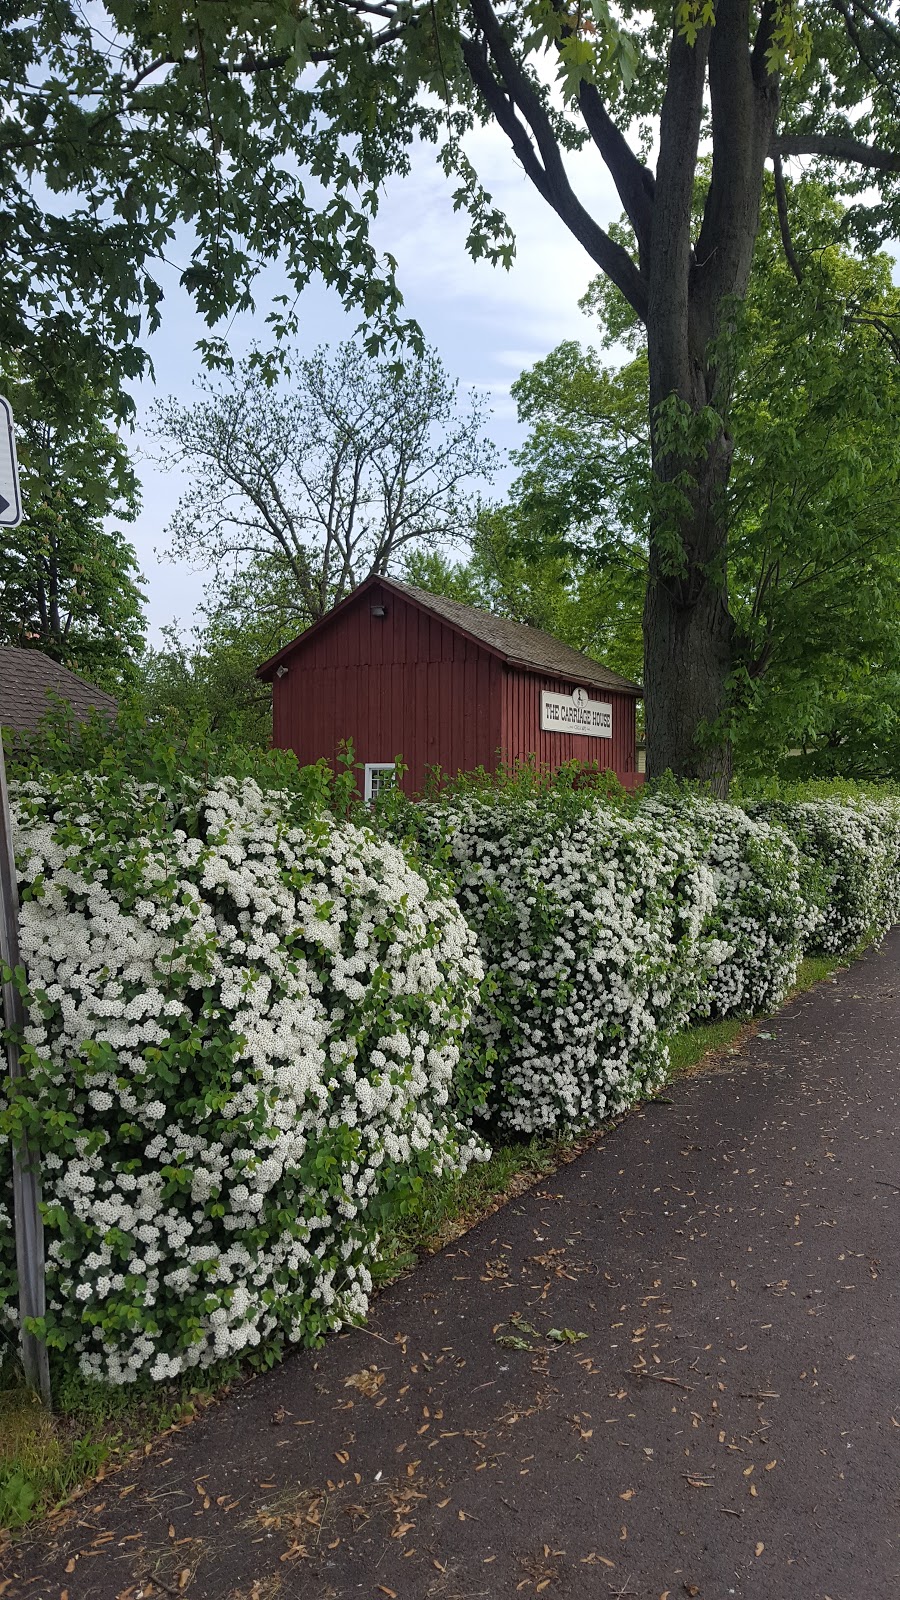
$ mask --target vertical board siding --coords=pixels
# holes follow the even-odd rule
[[[633,696],[588,686],[591,700],[604,700],[612,706],[612,738],[599,739],[576,734],[543,731],[540,726],[541,691],[570,694],[576,681],[507,667],[504,671],[501,743],[504,759],[510,762],[534,757],[539,763],[557,767],[571,760],[596,763],[602,768],[612,770],[632,787],[636,768],[636,701]]]
[[[352,740],[357,763],[403,761],[408,769],[404,786],[413,794],[423,789],[427,767],[439,765],[451,773],[494,764],[501,737],[501,704],[496,661],[440,621],[389,592],[380,603],[378,592],[369,590],[358,606],[351,606],[295,656],[286,657],[287,675],[273,678],[273,743],[294,750],[301,765],[323,758],[333,762],[343,741]],[[371,616],[371,604],[385,603],[388,614],[382,619]]]
[[[336,758],[341,743],[352,739],[356,763],[391,762],[400,756],[408,769],[404,783],[411,793],[421,792],[428,767],[439,766],[451,774],[481,766],[494,770],[500,755],[507,761],[531,756],[555,766],[572,759],[596,762],[615,771],[627,783],[635,771],[635,703],[632,697],[590,688],[591,699],[608,699],[613,705],[613,738],[601,741],[577,735],[543,733],[540,729],[540,689],[569,693],[575,682],[511,668],[445,623],[390,591],[369,590],[296,653],[285,657],[286,675],[273,678],[273,743],[294,750],[302,765]],[[372,617],[371,605],[385,604],[385,618]]]

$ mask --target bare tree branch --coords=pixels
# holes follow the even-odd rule
[[[426,546],[462,540],[470,531],[474,514],[471,482],[492,476],[495,452],[483,436],[484,406],[474,396],[468,410],[457,408],[455,389],[433,351],[403,367],[371,360],[354,344],[346,344],[331,356],[322,349],[292,365],[290,386],[269,389],[248,360],[220,385],[206,382],[207,398],[193,408],[171,400],[156,408],[156,435],[176,443],[175,460],[192,469],[193,482],[181,500],[170,528],[173,551],[220,575],[243,574],[250,582],[255,567],[286,581],[311,622],[323,614],[373,571],[387,571],[403,546],[416,539]]]

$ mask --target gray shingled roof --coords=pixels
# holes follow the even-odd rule
[[[56,662],[40,650],[8,647],[0,649],[0,725],[18,732],[34,731],[53,703],[48,696],[49,691],[67,701],[75,718],[81,721],[87,717],[92,706],[112,716],[116,715],[117,703],[114,698]]]
[[[449,623],[458,627],[504,656],[510,663],[545,672],[603,689],[640,694],[641,687],[545,632],[390,578],[381,581],[414,599],[418,603]]]

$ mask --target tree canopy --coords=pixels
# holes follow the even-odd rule
[[[800,749],[808,769],[876,775],[900,769],[900,717],[890,708],[900,655],[900,300],[887,254],[863,256],[847,247],[846,215],[821,188],[808,184],[792,193],[793,265],[784,254],[775,207],[757,241],[755,265],[739,335],[731,429],[734,454],[728,494],[733,652],[728,709],[740,761],[765,768]],[[652,499],[647,361],[643,326],[599,279],[584,302],[599,315],[605,355],[567,342],[516,380],[513,394],[532,431],[517,457],[520,474],[504,514],[517,531],[511,547],[520,563],[546,573],[568,569],[568,592],[583,585],[585,572],[597,575],[596,592],[624,599],[623,636],[635,627],[642,602]],[[581,625],[560,613],[558,626],[569,641],[585,648]],[[608,365],[608,350],[625,340],[635,353],[623,365]]]
[[[491,476],[497,453],[482,432],[487,410],[475,393],[464,410],[458,405],[457,388],[431,350],[405,363],[374,360],[351,341],[331,353],[325,348],[291,362],[290,377],[272,385],[251,358],[231,373],[203,382],[203,398],[191,406],[170,399],[155,409],[155,430],[167,447],[167,460],[186,465],[193,476],[171,523],[172,554],[214,571],[217,585],[262,563],[259,580],[287,601],[294,633],[316,620],[372,573],[387,573],[408,548],[448,545],[468,535],[476,511],[472,485]]]
[[[159,321],[163,262],[180,255],[182,281],[212,324],[250,302],[259,269],[280,255],[297,289],[317,271],[384,332],[400,312],[393,260],[379,257],[368,236],[385,177],[407,174],[420,142],[433,146],[471,220],[471,253],[508,261],[513,244],[507,223],[477,179],[465,146],[465,132],[479,121],[497,120],[531,181],[596,261],[631,298],[647,303],[643,271],[595,220],[567,181],[564,152],[588,141],[609,167],[643,249],[661,186],[640,155],[650,129],[680,117],[689,141],[704,128],[716,141],[723,117],[732,129],[708,219],[722,206],[727,164],[747,159],[741,124],[750,114],[753,83],[769,82],[775,123],[758,153],[783,159],[802,154],[846,168],[845,188],[884,181],[883,200],[859,214],[860,227],[896,232],[897,176],[898,29],[867,0],[816,0],[801,8],[782,0],[765,0],[756,15],[745,0],[683,0],[674,8],[660,3],[563,9],[545,0],[492,6],[488,0],[321,0],[300,9],[289,0],[196,7],[117,0],[84,10],[65,0],[12,0],[0,50],[3,107],[0,170],[7,222],[0,331],[4,347],[52,364],[115,360],[132,377],[146,361],[140,338]],[[729,108],[721,97],[730,87],[741,93]],[[708,66],[710,105],[701,97]],[[291,322],[286,304],[274,321]]]
[[[0,558],[0,643],[38,648],[100,685],[116,691],[130,678],[144,635],[144,594],[134,548],[112,522],[132,522],[139,506],[137,481],[125,445],[104,414],[104,399],[82,388],[71,410],[68,402],[57,415],[32,378],[23,376],[20,365],[7,361],[0,381],[14,411],[25,521],[17,528],[4,530]]]

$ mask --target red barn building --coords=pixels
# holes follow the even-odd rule
[[[352,740],[356,758],[365,771],[366,799],[391,777],[398,757],[408,770],[403,785],[412,793],[421,792],[429,766],[453,773],[531,757],[554,768],[574,759],[612,770],[630,788],[637,780],[635,713],[641,687],[543,632],[389,578],[371,577],[327,615],[258,668],[258,677],[273,684],[273,745],[294,750],[301,765],[335,757],[341,741]]]

